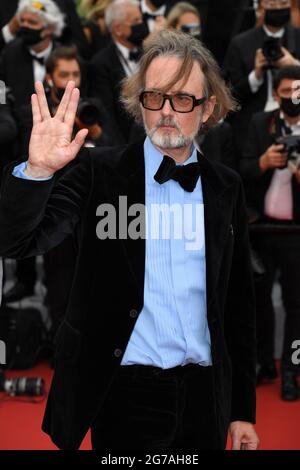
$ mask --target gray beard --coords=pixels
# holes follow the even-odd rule
[[[195,131],[192,135],[188,136],[184,136],[181,131],[178,125],[171,119],[166,118],[160,120],[154,128],[148,129],[145,125],[145,129],[147,134],[153,144],[163,149],[176,149],[185,147],[191,144],[197,135],[199,130]],[[174,125],[178,131],[178,135],[173,135],[172,132],[165,131],[164,134],[159,134],[157,131],[162,124],[169,125]]]

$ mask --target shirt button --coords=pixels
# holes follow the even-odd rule
[[[116,349],[114,352],[115,357],[120,357],[122,354],[122,350],[120,349]]]
[[[191,358],[187,358],[186,362],[188,363],[192,363],[193,361],[193,359]]]
[[[138,311],[135,309],[131,309],[129,313],[130,317],[135,318],[138,316]]]

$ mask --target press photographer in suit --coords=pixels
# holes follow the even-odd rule
[[[290,15],[291,7],[290,0],[261,0],[261,4],[264,14],[264,24],[260,27],[251,29],[234,37],[229,47],[224,64],[227,79],[231,82],[241,106],[241,110],[236,116],[233,121],[238,147],[242,151],[248,130],[249,123],[253,114],[260,111],[270,111],[279,107],[272,94],[272,79],[274,71],[285,66],[299,64],[300,54],[300,29],[290,25]]]
[[[0,207],[0,255],[21,257],[44,253],[74,231],[78,245],[78,257],[66,317],[58,333],[55,371],[42,428],[61,449],[77,449],[90,426],[93,448],[98,450],[117,449],[155,450],[224,449],[229,429],[234,449],[257,449],[258,439],[253,424],[255,420],[255,329],[253,289],[244,198],[241,181],[237,173],[221,164],[213,163],[195,150],[193,140],[204,123],[211,127],[235,107],[212,56],[197,39],[180,32],[162,31],[147,46],[136,73],[126,80],[122,95],[126,108],[145,128],[147,140],[132,145],[115,148],[84,150],[71,170],[55,184],[55,173],[73,160],[83,144],[87,131],[83,129],[70,141],[80,93],[70,81],[55,117],[51,118],[42,86],[38,83],[32,99],[34,126],[30,142],[28,162],[8,167]],[[155,217],[157,205],[163,208],[193,209],[177,212],[176,220],[167,210],[162,220]]]
[[[261,214],[261,221],[274,226],[274,233],[257,234],[252,240],[267,272],[256,286],[258,339],[258,360],[260,367],[258,374],[258,383],[275,378],[277,374],[274,362],[274,329],[275,317],[271,294],[276,272],[279,268],[283,302],[286,313],[283,350],[281,366],[282,384],[281,396],[285,400],[296,400],[299,395],[297,380],[298,369],[291,361],[293,341],[300,338],[300,304],[299,287],[300,265],[300,248],[299,233],[293,233],[293,225],[300,223],[300,104],[295,104],[291,101],[299,98],[300,66],[289,66],[278,71],[274,78],[274,97],[280,107],[278,111],[258,113],[251,122],[247,144],[239,167],[246,186],[248,205]],[[299,136],[292,145],[283,145],[277,141],[283,136],[288,137]],[[289,233],[279,232],[275,228],[282,225],[290,229]]]

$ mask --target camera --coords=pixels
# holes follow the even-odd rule
[[[96,124],[100,124],[100,114],[98,108],[92,103],[87,100],[80,100],[78,107],[77,114],[77,116],[81,122],[85,125],[90,126]]]
[[[277,138],[275,142],[278,144],[284,145],[284,152],[287,152],[288,158],[288,162],[290,162],[295,169],[299,169],[300,165],[300,136],[294,135],[285,135],[287,136],[282,136]]]
[[[268,62],[270,63],[275,62],[280,59],[284,55],[281,49],[281,42],[279,38],[266,38],[263,45],[262,50],[263,54]]]
[[[13,379],[11,378],[6,378],[3,372],[0,371],[0,392],[5,392],[11,396],[40,396],[44,395],[45,391],[45,385],[44,380],[40,377],[18,377]]]

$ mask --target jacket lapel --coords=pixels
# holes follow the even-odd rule
[[[145,226],[145,212],[140,217],[138,212],[134,215],[128,216],[128,209],[138,204],[145,208],[145,171],[143,142],[138,143],[128,146],[121,157],[119,163],[113,168],[106,168],[108,185],[111,200],[116,209],[117,215],[117,220],[124,219],[125,215],[123,211],[127,212],[127,225],[129,229],[134,220],[138,217],[142,222],[142,226]],[[120,237],[124,253],[126,259],[131,273],[135,281],[142,302],[143,297],[145,268],[145,237],[139,237],[135,239],[128,236],[128,230],[124,237]],[[120,197],[122,197],[122,206],[120,206]],[[139,226],[136,230],[139,231]],[[119,217],[119,210],[121,213]],[[124,228],[125,222],[122,227]]]
[[[218,280],[223,253],[231,228],[233,204],[232,205],[233,197],[232,191],[230,191],[231,185],[226,184],[220,175],[205,157],[201,154],[200,158],[203,159],[202,166],[202,171],[201,175],[204,206],[205,241],[206,257],[206,279],[207,305],[208,307],[214,298]]]

